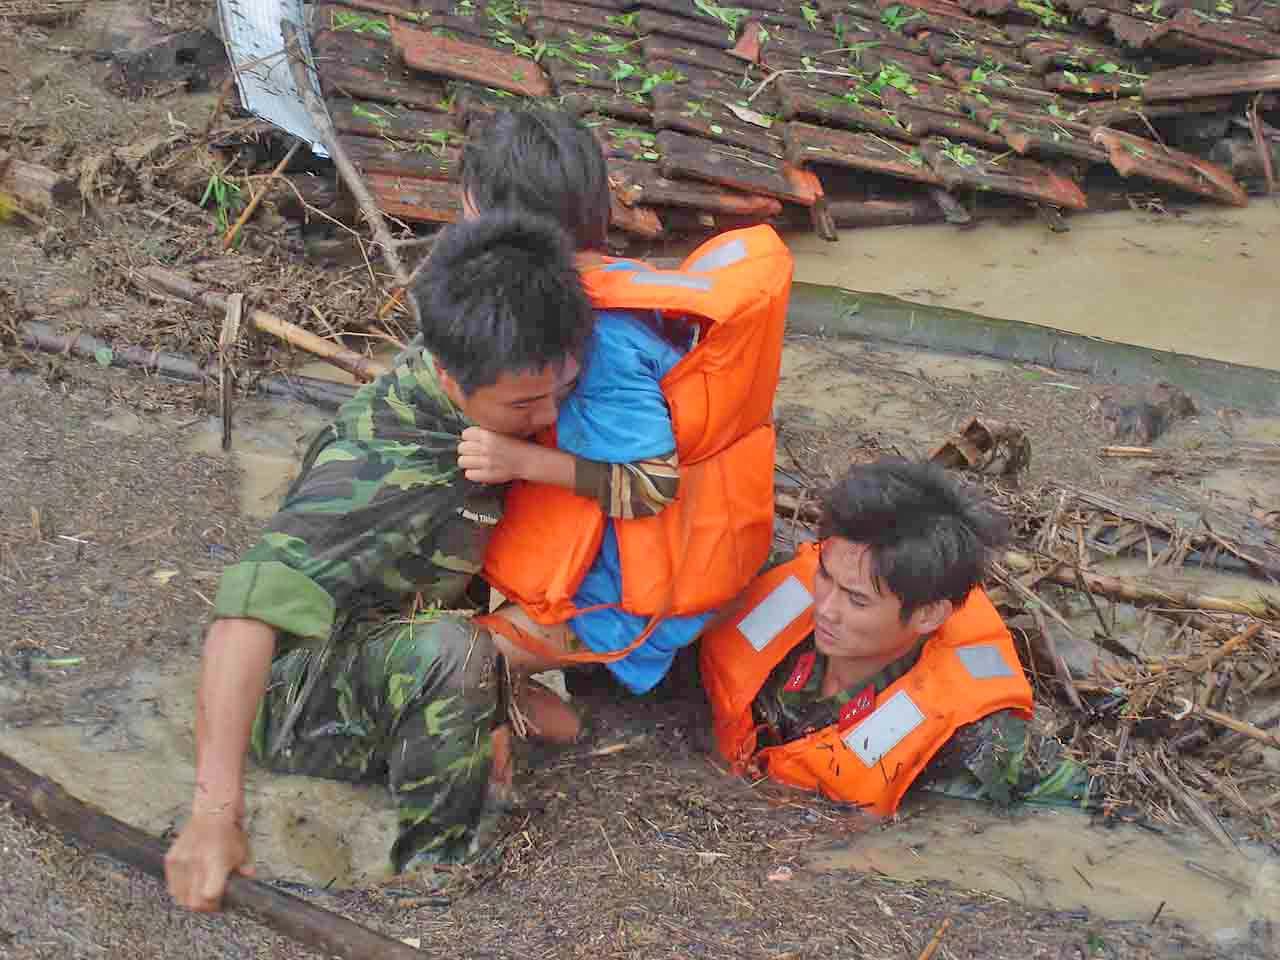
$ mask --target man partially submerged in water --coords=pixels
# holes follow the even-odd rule
[[[1007,628],[980,586],[991,550],[1005,538],[1005,523],[992,509],[941,469],[929,464],[887,461],[854,467],[825,498],[821,542],[802,546],[794,557],[766,571],[749,587],[732,615],[712,628],[701,640],[701,677],[710,697],[718,749],[740,772],[754,771],[888,816],[912,785],[1006,804],[1016,800],[1083,800],[1089,780],[1081,765],[1063,758],[1058,741],[1031,734],[1032,694]]]

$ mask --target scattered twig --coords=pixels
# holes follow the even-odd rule
[[[930,941],[922,951],[919,956],[918,960],[930,960],[939,947],[944,936],[951,924],[951,918],[949,917],[944,919]]]
[[[224,236],[222,246],[224,250],[230,249],[241,229],[254,213],[268,192],[272,184],[280,175],[302,146],[302,141],[296,140],[285,155],[273,169],[259,189],[255,192],[239,217]]]
[[[619,874],[623,874],[623,869],[615,849],[604,827],[602,822],[599,827],[614,861]]]

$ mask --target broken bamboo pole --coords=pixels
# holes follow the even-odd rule
[[[1264,599],[1253,602],[1213,596],[1159,586],[1143,580],[1098,574],[1059,562],[1051,567],[1042,577],[1060,585],[1078,589],[1082,584],[1090,591],[1131,603],[1156,603],[1194,610],[1207,610],[1253,617],[1268,617],[1268,605]],[[1035,569],[1037,565],[1032,556],[1014,551],[1007,551],[1003,558],[1004,564],[1012,570],[1022,573]]]
[[[328,362],[361,381],[370,382],[389,370],[385,365],[316,335],[263,310],[247,311],[249,321],[256,329],[279,338]],[[188,278],[160,267],[147,267],[139,271],[144,278],[163,290],[214,310],[225,312],[228,300],[223,295],[201,288]]]
[[[17,333],[18,342],[23,346],[54,354],[78,356],[93,361],[109,354],[113,363],[140,368],[145,372],[162,375],[185,381],[206,382],[217,376],[217,369],[203,366],[189,357],[128,346],[114,347],[102,340],[87,334],[57,334],[46,324],[29,321],[20,326]],[[304,376],[270,376],[257,381],[257,388],[266,395],[280,398],[300,400],[328,409],[336,409],[353,397],[355,390],[347,385]]]
[[[166,847],[161,841],[142,830],[125,823],[69,794],[58,784],[33,772],[0,752],[0,796],[31,819],[48,824],[89,847],[163,881]],[[350,960],[421,960],[424,954],[412,947],[264,883],[234,873],[230,876],[224,900],[229,906],[250,911],[274,929],[328,957]]]
[[[281,20],[281,27],[291,71],[296,86],[340,177],[351,193],[368,224],[381,251],[383,259],[399,286],[407,288],[409,274],[398,255],[396,243],[362,176],[350,159],[335,132],[329,113],[311,81],[311,65],[302,58],[299,27],[288,20]]]

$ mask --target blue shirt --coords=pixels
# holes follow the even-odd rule
[[[673,425],[660,382],[684,353],[657,332],[642,313],[626,311],[599,311],[577,387],[560,409],[557,430],[559,448],[580,457],[608,463],[625,463],[669,454],[676,446]],[[608,665],[622,683],[635,694],[645,693],[664,678],[678,650],[692,642],[714,613],[668,618],[657,625],[645,643],[626,657]],[[650,618],[611,608],[585,612],[569,621],[576,635],[591,651],[610,652],[628,647],[647,625]],[[615,527],[611,521],[606,528],[600,552],[573,599],[578,608],[621,602],[622,574]],[[637,269],[633,264],[620,264],[613,268]]]

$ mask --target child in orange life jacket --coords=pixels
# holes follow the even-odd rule
[[[760,769],[775,779],[890,815],[913,781],[950,781],[951,791],[1008,800],[1034,793],[1041,782],[1080,796],[1088,781],[1054,758],[1056,779],[1022,761],[1033,697],[1007,629],[980,587],[990,551],[1004,539],[1004,521],[944,472],[931,464],[886,461],[853,467],[825,501],[821,543],[802,546],[795,558],[763,573],[745,592],[733,615],[710,629],[700,644],[702,680],[711,701],[718,749],[738,770]]]
[[[520,479],[565,487],[598,502],[607,517],[624,519],[658,514],[676,498],[679,482],[675,434],[660,381],[692,346],[692,329],[674,329],[654,313],[601,309],[576,387],[559,405],[556,449],[472,428],[464,432],[458,458],[469,479],[494,484]],[[528,210],[555,219],[576,239],[580,269],[646,270],[644,263],[606,262],[600,252],[605,248],[610,214],[608,172],[603,153],[592,132],[565,112],[523,110],[498,113],[481,135],[472,137],[463,156],[464,210],[469,214],[499,208]],[[573,599],[581,612],[564,624],[548,627],[534,623],[518,606],[509,605],[498,612],[552,648],[569,652],[582,646],[600,654],[623,649],[645,629],[649,618],[608,607],[621,601],[621,573],[617,539],[609,523],[599,553]],[[608,665],[631,691],[642,694],[661,681],[679,649],[692,641],[714,613],[664,618],[638,650]],[[510,661],[526,670],[545,669],[556,664],[500,639]]]

